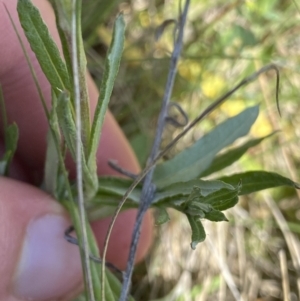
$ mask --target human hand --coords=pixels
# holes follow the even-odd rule
[[[70,222],[64,209],[54,200],[44,192],[31,185],[39,182],[43,175],[46,146],[47,122],[39,97],[23,53],[4,6],[8,9],[21,35],[34,67],[48,105],[50,105],[50,87],[26,41],[21,27],[19,23],[16,8],[17,0],[0,0],[0,79],[6,103],[6,109],[9,123],[16,122],[19,129],[19,139],[18,148],[12,165],[10,178],[0,178],[0,300],[11,301],[32,300],[36,301],[49,300],[69,300],[83,288],[79,251],[77,247],[65,241],[64,233]],[[97,156],[98,160],[98,169],[100,174],[116,174],[107,165],[108,158],[117,160],[122,167],[137,173],[139,169],[136,159],[126,139],[111,114],[108,113],[105,122]],[[134,209],[120,214],[112,234],[108,252],[107,260],[121,269],[125,268],[136,213]],[[48,2],[44,0],[35,0],[35,4],[39,9],[53,37],[59,45],[59,40],[53,12]],[[152,235],[152,220],[149,213],[144,220],[141,237],[137,254],[137,261],[142,259],[151,243]],[[92,224],[100,249],[103,245],[109,219],[105,219]],[[98,93],[96,86],[88,75],[88,84],[92,114],[95,109]],[[4,147],[2,121],[0,119],[0,158],[4,151]],[[74,165],[68,161],[68,167],[74,175]]]

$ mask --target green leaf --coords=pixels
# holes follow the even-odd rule
[[[62,60],[57,46],[53,40],[46,26],[41,17],[39,12],[31,2],[30,0],[19,0],[17,6],[19,17],[19,19],[31,48],[35,54],[44,73],[54,90],[58,92],[58,90],[66,90],[70,91],[70,82],[66,66],[63,60]]]
[[[172,159],[156,166],[154,173],[154,181],[157,187],[161,188],[180,181],[188,181],[197,177],[205,170],[209,167],[215,156],[218,152],[235,141],[237,139],[247,134],[258,116],[259,110],[258,105],[247,109],[233,118],[230,118],[216,127],[212,131],[201,138],[193,145],[189,148],[183,151]]]
[[[124,43],[125,24],[124,19],[122,14],[117,17],[115,22],[113,34],[113,38],[110,46],[106,60],[105,65],[104,73],[100,89],[100,93],[94,117],[90,136],[88,158],[87,164],[90,169],[96,169],[96,154],[101,135],[102,126],[104,121],[104,119],[113,88],[115,79],[117,75],[119,69]]]
[[[206,234],[202,224],[199,218],[187,214],[186,216],[187,216],[189,223],[191,227],[192,232],[191,241],[191,247],[194,251],[196,248],[197,244],[205,240],[206,236]]]
[[[206,170],[201,173],[200,177],[204,177],[223,169],[228,166],[229,166],[242,157],[244,154],[248,149],[257,145],[265,139],[268,138],[274,134],[275,132],[269,135],[259,138],[248,141],[241,146],[233,149],[227,152],[216,157],[215,158],[212,163]]]
[[[156,211],[155,220],[155,224],[157,225],[161,225],[169,221],[170,219],[170,218],[167,211],[164,207],[158,207]]]
[[[211,221],[215,222],[228,221],[228,220],[223,212],[222,212],[218,210],[214,210],[213,208],[213,210],[205,214],[205,218]]]
[[[73,72],[71,56],[71,24],[72,14],[70,2],[69,3],[68,8],[65,2],[67,1],[55,0],[49,0],[54,10],[55,14],[56,24],[60,38],[61,43],[64,57],[69,76],[73,76]],[[70,83],[73,83],[72,78],[70,78]]]
[[[205,197],[201,198],[201,203],[203,203],[210,204],[214,209],[219,210],[225,210],[230,208],[236,205],[238,201],[238,199],[239,187],[234,190],[222,189],[212,193]]]
[[[157,191],[154,197],[153,204],[163,202],[167,202],[173,200],[179,199],[181,197],[189,196],[193,190],[195,186],[199,188],[202,196],[206,196],[210,194],[223,188],[234,191],[235,189],[233,186],[221,181],[216,180],[206,181],[198,179],[194,179],[187,182],[178,182],[166,187],[162,190]]]
[[[249,194],[250,193],[266,189],[271,188],[282,186],[288,186],[293,187],[300,190],[300,184],[296,183],[291,180],[276,173],[263,171],[251,171],[249,172],[241,173],[228,176],[219,179],[223,181],[235,185],[241,180],[241,189],[239,195]]]

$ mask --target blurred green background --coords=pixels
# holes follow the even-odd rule
[[[193,142],[221,121],[240,112],[248,105],[261,104],[260,116],[250,134],[256,138],[280,129],[279,132],[260,146],[254,148],[237,163],[221,172],[225,174],[243,170],[264,169],[278,172],[299,182],[300,148],[299,142],[300,130],[299,104],[300,2],[284,0],[248,0],[240,1],[192,0],[185,32],[184,45],[172,98],[184,108],[191,120],[219,96],[229,90],[242,79],[269,63],[276,63],[280,70],[280,103],[282,118],[278,115],[275,99],[275,73],[270,71],[251,84],[241,89],[182,140],[170,153],[170,157]],[[137,268],[133,289],[136,300],[235,300],[239,296],[245,300],[299,300],[300,286],[300,245],[298,241],[300,230],[300,200],[295,191],[290,189],[274,189],[267,192],[241,198],[239,205],[229,212],[230,223],[217,225],[205,223],[209,233],[208,240],[192,252],[189,245],[190,235],[187,223],[171,211],[172,221],[157,230],[157,240],[146,262]],[[173,43],[174,24],[167,26],[159,40],[155,38],[160,25],[166,20],[178,18],[180,1],[174,0],[155,1],[139,0],[126,1],[114,0],[97,1],[83,0],[83,30],[89,70],[97,83],[101,81],[105,54],[110,42],[114,19],[119,12],[123,12],[127,23],[125,47],[121,66],[111,101],[110,108],[123,129],[143,166],[149,153],[164,90]],[[181,130],[168,125],[165,131],[163,144],[169,142]]]

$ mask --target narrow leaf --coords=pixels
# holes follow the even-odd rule
[[[193,216],[187,215],[188,220],[191,227],[192,232],[191,241],[191,247],[194,251],[196,248],[197,244],[205,240],[206,236],[206,234],[202,224],[199,218]]]
[[[101,131],[108,105],[110,99],[114,84],[114,82],[118,72],[122,54],[124,42],[125,24],[124,20],[123,15],[119,15],[116,20],[114,26],[113,37],[108,53],[106,60],[105,65],[104,73],[100,89],[100,93],[94,117],[92,126],[90,139],[89,144],[89,154],[87,164],[89,168],[94,169],[96,168],[96,154],[101,135]]]
[[[236,116],[227,120],[216,127],[212,131],[201,138],[192,146],[174,157],[174,158],[156,166],[154,174],[154,181],[159,188],[165,187],[173,183],[184,181],[188,181],[197,177],[209,167],[215,156],[218,152],[235,141],[237,139],[247,134],[258,116],[259,110],[258,105],[245,110]]]
[[[262,190],[282,186],[288,186],[293,187],[300,190],[300,184],[294,182],[288,178],[282,176],[276,173],[263,171],[251,171],[242,173],[231,175],[232,176],[223,177],[219,179],[230,184],[235,185],[241,180],[241,189],[238,195],[243,195]]]
[[[70,91],[70,84],[67,69],[65,64],[61,57],[57,46],[53,40],[49,32],[47,27],[43,21],[37,8],[32,4],[30,0],[19,0],[17,6],[20,22],[31,48],[35,54],[44,73],[54,90],[58,91],[57,89]]]
[[[257,145],[263,141],[265,139],[273,135],[275,132],[269,135],[259,138],[248,141],[241,146],[233,149],[223,154],[216,157],[215,158],[210,166],[202,173],[201,173],[200,177],[204,177],[225,168],[225,167],[229,166],[239,159],[246,153],[248,149]]]

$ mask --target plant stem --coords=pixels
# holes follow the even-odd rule
[[[178,35],[174,46],[174,50],[171,58],[169,72],[159,118],[155,137],[150,155],[148,159],[148,164],[152,162],[158,154],[160,147],[164,128],[168,112],[168,108],[174,84],[177,69],[177,65],[182,48],[183,34],[187,16],[190,0],[186,0],[183,12],[180,16],[178,27]],[[127,266],[124,276],[124,280],[120,297],[120,301],[126,301],[129,291],[136,253],[138,243],[140,235],[143,218],[147,210],[150,206],[155,192],[155,186],[152,181],[154,166],[150,168],[150,169],[144,180],[141,196],[141,201],[133,231],[133,234]]]
[[[78,203],[80,219],[82,227],[82,239],[83,263],[84,272],[86,285],[87,297],[89,301],[95,301],[91,271],[89,257],[89,251],[87,234],[86,225],[86,220],[84,204],[83,184],[82,171],[82,162],[81,147],[82,143],[81,134],[81,114],[80,91],[79,75],[78,64],[78,52],[77,45],[78,47],[77,34],[77,18],[76,16],[78,4],[78,0],[72,0],[72,47],[73,51],[72,56],[72,61],[74,85],[75,110],[76,114],[76,171],[77,175],[76,180],[78,196]]]

